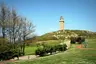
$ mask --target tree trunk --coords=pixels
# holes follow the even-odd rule
[[[25,35],[23,38],[24,42],[23,40],[23,55],[25,55],[25,41],[24,43],[25,39]]]
[[[25,42],[23,42],[23,55],[25,55]]]
[[[3,26],[2,30],[3,42],[4,44],[5,42],[5,28]]]

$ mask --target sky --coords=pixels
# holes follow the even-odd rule
[[[60,16],[63,16],[64,20],[64,29],[77,30],[87,30],[91,31],[96,32],[96,0],[0,0],[0,4],[1,2],[5,2],[5,3],[8,7],[12,7],[15,8],[18,14],[19,15],[25,17],[30,21],[36,26],[35,29],[36,29],[35,33],[38,35],[40,35],[50,32],[59,30],[59,24]]]

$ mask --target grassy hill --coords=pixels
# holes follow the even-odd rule
[[[66,30],[62,31],[56,31],[47,33],[40,36],[37,36],[33,38],[31,38],[25,41],[28,43],[37,42],[37,41],[41,41],[54,40],[59,40],[62,39],[60,40],[69,39],[71,37],[75,37],[82,36],[88,39],[88,38],[91,39],[89,38],[93,39],[96,38],[96,32],[89,31],[85,30]]]
[[[44,34],[45,35],[40,36],[39,40],[41,37],[41,40],[48,40],[53,39],[51,40],[57,39],[61,39],[73,37],[82,36],[86,38],[96,38],[96,32],[94,32],[83,30],[66,30],[62,31],[56,31]]]

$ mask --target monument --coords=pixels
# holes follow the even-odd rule
[[[60,29],[58,30],[64,30],[64,20],[62,16],[60,18],[59,24],[60,22]]]

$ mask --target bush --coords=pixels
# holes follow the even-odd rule
[[[71,44],[75,44],[77,42],[79,44],[83,44],[81,43],[85,41],[85,38],[83,37],[72,37],[70,38],[71,42],[70,40]]]
[[[0,60],[7,60],[11,59],[15,57],[19,57],[19,52],[16,51],[19,51],[15,49],[11,49],[11,50],[0,53]]]
[[[65,44],[61,45],[57,45],[56,47],[58,52],[59,51],[64,51],[68,49],[66,47],[68,46]]]
[[[54,52],[56,52],[55,46],[50,46],[49,49],[49,53],[52,54]]]
[[[71,37],[70,39],[71,41],[70,42],[71,44],[75,44],[76,42],[76,37]]]
[[[83,44],[81,43],[85,41],[85,38],[83,37],[77,37],[76,42],[78,42],[78,44]]]
[[[36,55],[43,56],[48,55],[49,52],[51,54],[55,52],[56,54],[56,51],[64,51],[68,49],[66,49],[67,45],[65,44],[62,45],[57,45],[53,46],[51,45],[47,45],[42,47],[38,47],[38,48],[35,52]]]
[[[38,47],[38,48],[35,52],[35,54],[40,56],[44,56],[46,52],[44,47]]]
[[[7,60],[11,59],[15,57],[19,57],[20,53],[19,55],[19,49],[17,48],[13,48],[14,45],[11,43],[9,43],[5,41],[6,42],[1,42],[3,40],[0,40],[0,62],[2,60]]]

